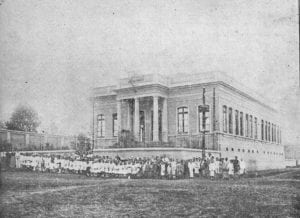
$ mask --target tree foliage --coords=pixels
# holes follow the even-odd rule
[[[5,122],[1,121],[0,122],[0,129],[6,129],[7,128],[5,124]]]
[[[72,147],[75,151],[75,153],[81,156],[84,156],[90,153],[92,149],[92,146],[90,138],[89,138],[83,134],[79,134],[74,141],[71,142],[71,145]]]
[[[7,129],[12,130],[28,131],[32,132],[36,132],[38,130],[36,130],[40,123],[37,112],[31,107],[26,105],[21,105],[17,107],[13,113],[10,119],[6,124]]]
[[[7,152],[12,151],[12,144],[7,142],[6,140],[4,141],[0,140],[0,152]]]

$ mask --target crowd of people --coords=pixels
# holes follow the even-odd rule
[[[146,158],[136,158],[132,157],[127,159],[122,159],[118,156],[114,157],[96,155],[88,157],[70,156],[43,154],[18,153],[16,156],[16,168],[42,172],[83,174],[87,176],[107,177],[130,178],[142,178],[165,179],[178,179],[200,177],[207,177],[211,179],[221,178],[223,179],[236,178],[246,174],[246,166],[244,161],[236,157],[233,159],[215,157],[209,153],[205,158],[196,157],[189,160],[180,160],[173,158],[169,158],[166,156]]]

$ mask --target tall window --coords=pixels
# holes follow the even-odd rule
[[[264,120],[261,120],[261,140],[264,140]]]
[[[235,110],[235,134],[238,135],[239,135],[239,111],[237,110]]]
[[[258,130],[257,117],[255,117],[254,120],[254,138],[257,139],[258,139]]]
[[[280,136],[280,127],[278,125],[278,144],[280,144],[280,139],[281,141]]]
[[[265,141],[269,140],[268,139],[268,123],[269,122],[265,121]]]
[[[246,122],[245,129],[246,137],[249,137],[249,117],[247,113],[245,116]]]
[[[270,143],[271,140],[271,124],[269,121],[268,126],[268,139]]]
[[[243,136],[244,134],[244,124],[243,120],[244,116],[243,118],[243,112],[240,112],[240,135]]]
[[[276,125],[274,123],[273,132],[274,132],[273,141],[276,142]]]
[[[225,132],[226,134],[227,130],[227,106],[224,105],[223,108],[223,132]]]
[[[275,144],[276,142],[276,124],[274,124],[274,138],[273,136],[274,139]]]
[[[118,136],[118,122],[117,115],[115,112],[112,116],[113,126],[113,130],[112,128],[113,135],[114,137]]]
[[[282,135],[281,128],[279,128],[279,142],[281,145],[282,141]]]
[[[229,114],[229,133],[232,134],[233,132],[233,119],[232,108],[229,108],[228,112]]]
[[[199,126],[198,129],[199,131],[203,131],[204,130],[203,127],[203,114],[201,110],[201,108],[202,107],[198,106],[198,120],[199,118],[198,122]],[[209,132],[210,130],[210,115],[209,117],[210,113],[208,112],[206,112],[205,115],[205,130]]]
[[[99,114],[101,115],[98,115],[97,120],[97,133],[98,137],[105,137],[105,116],[103,114]]]
[[[188,133],[188,108],[186,107],[182,107],[178,108],[178,133]]]
[[[273,123],[271,124],[272,130],[272,136],[271,139],[273,143],[274,141],[274,124]]]
[[[278,144],[279,140],[279,127],[277,125],[276,132],[276,141]]]
[[[249,133],[251,139],[252,137],[253,139],[253,119],[252,121],[253,118],[251,114],[250,117],[250,123],[249,121],[250,125],[250,135]]]

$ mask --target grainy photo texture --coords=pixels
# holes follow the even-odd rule
[[[13,0],[0,0],[0,217],[300,217],[300,85],[299,62],[299,1],[295,0],[127,0]]]

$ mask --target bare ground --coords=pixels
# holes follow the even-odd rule
[[[238,180],[222,181],[211,181],[206,179],[180,180],[161,180],[141,179],[137,180],[89,178],[77,175],[65,175],[43,173],[7,171],[2,173],[2,188],[0,192],[0,217],[128,217],[300,217],[300,169],[290,169],[273,173],[261,174],[259,178],[246,178]]]

